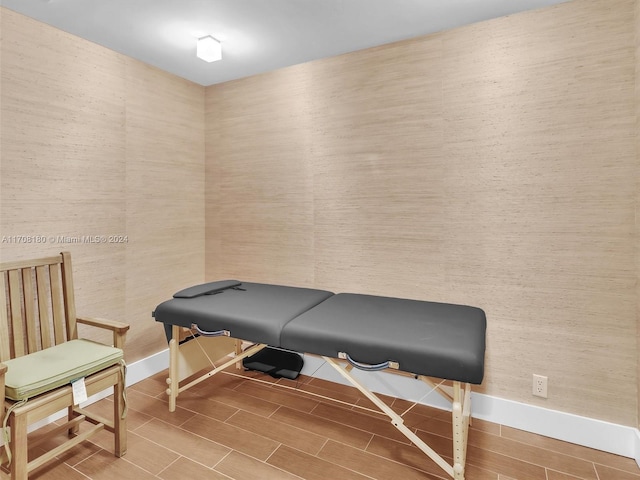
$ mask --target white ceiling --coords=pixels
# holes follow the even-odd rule
[[[0,5],[202,85],[210,85],[292,65],[439,31],[466,24],[559,3],[568,0],[0,0]],[[223,60],[208,64],[196,57],[196,38],[210,34],[223,42]]]

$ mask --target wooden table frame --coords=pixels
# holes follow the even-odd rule
[[[185,329],[178,326],[172,326],[172,337],[169,342],[170,360],[167,394],[169,398],[169,411],[175,411],[179,393],[186,390],[235,364],[240,369],[242,359],[253,355],[268,345],[262,344],[253,345],[243,351],[240,340],[224,336],[210,338],[204,337],[195,337],[194,341],[181,342],[185,337]],[[378,409],[390,419],[393,426],[450,476],[455,480],[464,480],[471,405],[471,384],[454,381],[452,387],[436,385],[427,377],[415,376],[430,386],[452,404],[453,454],[453,464],[450,464],[406,426],[402,417],[392,409],[351,374],[353,367],[349,364],[344,364],[331,357],[321,357],[337,372],[375,404]],[[215,367],[182,385],[180,383],[211,366]],[[213,363],[224,359],[230,357],[216,367]]]

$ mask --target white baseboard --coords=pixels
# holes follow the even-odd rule
[[[611,453],[635,459],[640,467],[640,431],[634,428],[521,403],[481,394],[472,393],[472,416],[476,418]],[[383,372],[364,372],[353,370],[352,374],[374,392],[406,399],[449,411],[451,405],[435,392],[431,392],[425,383],[412,378]],[[132,385],[169,367],[169,354],[168,349],[127,366],[127,385]],[[343,384],[348,384],[335,370],[317,356],[304,355],[303,374]],[[45,424],[64,415],[64,411],[38,423]],[[91,403],[111,394],[106,392],[99,396],[94,396],[86,403]]]
[[[490,396],[477,394],[473,395],[472,406],[474,417],[537,434],[611,453],[635,459],[640,462],[640,455],[637,450],[638,429],[595,419],[521,403]]]
[[[169,364],[169,350],[167,349],[162,351],[131,364],[127,366],[127,371],[126,380],[127,386],[137,383],[168,368]]]

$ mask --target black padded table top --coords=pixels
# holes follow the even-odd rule
[[[280,346],[280,335],[284,325],[294,318],[333,295],[330,291],[284,286],[243,282],[231,287],[216,291],[215,287],[220,284],[231,283],[227,281],[208,284],[187,289],[175,294],[174,298],[158,305],[154,313],[155,320],[167,324],[190,328],[192,324],[197,324],[200,329],[209,331],[226,330],[235,338],[276,346]],[[183,292],[198,291],[202,292],[215,291],[211,294],[203,293],[199,295],[180,297]]]
[[[486,321],[484,311],[475,307],[387,297],[356,294],[336,294],[322,290],[232,281],[224,281],[195,286],[177,293],[174,298],[159,305],[154,312],[155,319],[167,326],[176,325],[190,328],[194,324],[206,331],[227,330],[232,337],[296,351],[334,357],[343,351],[356,361],[369,364],[376,364],[388,361],[398,362],[400,370],[416,374],[478,384],[483,381]]]
[[[286,324],[281,335],[281,347],[297,351],[313,353],[336,358],[340,352],[345,352],[355,361],[372,364],[394,361],[398,362],[400,370],[416,374],[477,384],[483,382],[486,320],[484,311],[475,307],[377,296],[353,294],[336,294]]]

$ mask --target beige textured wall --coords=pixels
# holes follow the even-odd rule
[[[305,64],[206,89],[207,180],[207,279],[226,277],[471,304],[485,308],[489,323],[486,379],[479,392],[628,425],[637,425],[637,233],[635,225],[638,168],[636,118],[634,0],[577,0],[559,6],[493,20],[426,37]],[[549,399],[531,397],[532,373],[549,376]]]
[[[312,128],[308,120],[308,81],[303,72],[289,69],[271,73],[268,81],[260,76],[207,88],[207,207],[207,265],[213,267],[209,276],[237,277],[246,280],[257,279],[289,282],[298,285],[312,285],[314,281],[314,192],[310,149]]]
[[[0,99],[0,262],[70,250],[74,264],[78,314],[119,319],[132,323],[126,351],[129,362],[141,359],[166,347],[160,326],[151,319],[151,310],[174,291],[203,278],[204,238],[204,88],[7,10],[0,8],[2,37],[0,49],[1,84]],[[66,243],[58,237],[107,236],[126,236],[125,243]],[[25,243],[29,236],[38,236],[44,243]]]

